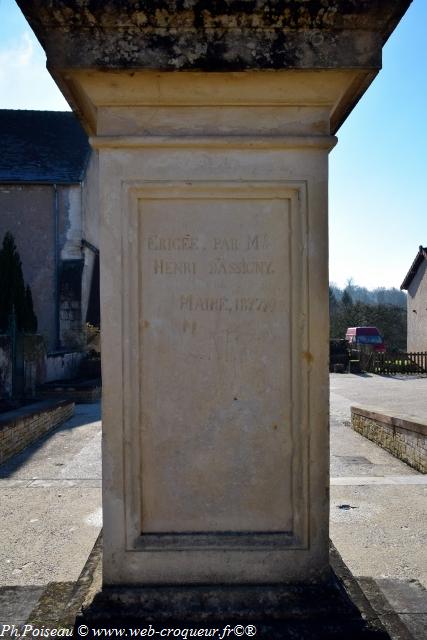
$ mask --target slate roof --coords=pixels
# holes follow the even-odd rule
[[[0,182],[5,183],[23,182],[30,183],[78,183],[83,179],[90,153],[87,136],[75,116],[72,112],[17,110],[0,110]]]
[[[403,290],[407,290],[411,283],[417,272],[419,267],[423,261],[423,260],[427,260],[427,248],[420,245],[419,250],[400,288]]]

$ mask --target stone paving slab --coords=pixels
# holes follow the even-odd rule
[[[0,625],[9,624],[21,624],[25,623],[28,617],[44,590],[44,586],[2,586],[0,589]]]
[[[62,613],[72,595],[75,586],[75,582],[52,582],[47,585],[36,604],[28,616],[27,623],[37,627],[49,626],[54,627],[66,627],[59,623]]]
[[[426,640],[427,634],[427,614],[403,614],[399,616],[405,625],[412,636],[413,640]]]
[[[417,636],[413,634],[409,624],[411,621],[408,617],[405,621],[404,617],[394,610],[386,599],[377,582],[371,578],[367,577],[359,577],[358,583],[371,606],[380,619],[381,623],[390,635],[391,640],[419,640]],[[417,614],[409,614],[412,616]]]
[[[427,615],[427,591],[422,587],[418,581],[414,580],[408,581],[392,579],[378,579],[376,582],[393,610],[399,613],[406,614],[414,613]]]

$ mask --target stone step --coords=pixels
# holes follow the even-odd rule
[[[375,579],[367,577],[360,577],[358,581],[364,593],[386,629],[393,640],[425,640],[427,636],[427,590],[416,580],[406,580],[386,578],[373,580]]]

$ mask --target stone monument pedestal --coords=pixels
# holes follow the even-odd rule
[[[104,472],[104,584],[255,584],[326,580],[328,576],[328,345],[327,212],[327,157],[336,139],[329,134],[329,113],[323,103],[336,104],[354,73],[335,71],[321,73],[280,71],[225,74],[135,72],[131,74],[77,73],[80,90],[97,106],[98,128],[90,143],[98,150],[100,171],[101,247],[110,258],[102,266],[103,348],[109,363],[103,370],[104,460],[109,460]]]
[[[124,608],[123,589],[152,616],[177,600],[180,609],[215,608],[224,593],[228,615],[239,618],[256,606],[278,616],[286,605],[287,584],[321,585],[330,582],[328,551],[328,291],[327,234],[328,153],[337,141],[333,135],[374,77],[381,64],[381,47],[409,4],[408,0],[368,2],[215,2],[160,0],[149,2],[81,2],[17,0],[47,51],[48,67],[91,135],[91,143],[99,158],[99,186],[103,388],[103,424],[104,590],[110,601]]]

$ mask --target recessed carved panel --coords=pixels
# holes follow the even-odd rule
[[[132,356],[138,351],[137,363],[128,368],[132,397],[139,396],[139,410],[129,414],[128,434],[133,440],[133,465],[139,485],[128,507],[139,512],[129,517],[143,536],[203,535],[279,534],[301,540],[298,531],[306,505],[303,498],[302,465],[305,429],[299,407],[302,398],[295,395],[301,371],[295,361],[295,352],[302,348],[301,313],[304,302],[304,261],[300,259],[304,238],[304,213],[301,206],[301,188],[287,188],[276,183],[252,185],[196,183],[192,185],[154,184],[129,188],[130,213],[125,235],[128,276],[124,302],[127,310]]]

